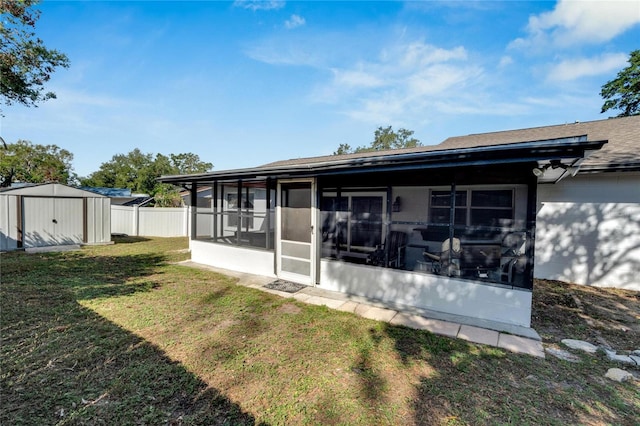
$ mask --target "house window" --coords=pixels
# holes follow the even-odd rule
[[[507,223],[510,224],[513,219],[513,190],[470,190],[470,197],[471,201],[470,205],[468,223],[471,226],[487,226],[498,227]]]
[[[451,191],[434,191],[431,192],[430,213],[431,223],[438,224],[449,225],[451,218]],[[455,225],[466,225],[467,207],[467,191],[456,191],[455,198]]]
[[[468,189],[464,190],[457,190],[455,194],[455,216],[454,225],[458,226],[483,227],[493,227],[510,226],[514,216],[514,194],[512,189],[485,189],[479,190]],[[430,224],[447,225],[451,222],[451,191],[432,190],[430,198]]]

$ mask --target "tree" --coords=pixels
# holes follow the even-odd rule
[[[163,175],[169,175],[207,172],[214,166],[210,163],[201,161],[198,155],[192,153],[170,154],[168,157],[162,154],[143,153],[137,148],[127,154],[115,154],[110,161],[101,164],[100,169],[81,181],[82,185],[88,186],[118,188],[128,188],[134,192],[150,194],[166,201],[159,203],[175,204],[177,188],[160,184],[156,179]]]
[[[213,167],[213,163],[203,162],[201,161],[198,155],[191,153],[182,153],[180,154],[170,154],[170,160],[171,164],[174,169],[175,174],[189,174],[204,173],[210,171]]]
[[[602,113],[612,109],[623,111],[617,117],[640,115],[640,50],[635,50],[630,53],[630,57],[628,61],[630,65],[623,69],[618,73],[616,78],[603,85],[600,94],[605,101],[600,112]]]
[[[54,92],[44,92],[44,83],[50,80],[52,74],[57,67],[69,67],[69,61],[66,55],[56,50],[46,48],[42,40],[36,37],[33,30],[41,12],[33,9],[37,0],[1,0],[0,9],[2,22],[0,26],[0,92],[6,105],[17,103],[27,106],[35,106],[39,102],[57,97]]]
[[[135,192],[149,193],[155,184],[155,177],[152,170],[153,164],[153,159],[152,154],[144,154],[139,149],[135,149],[127,154],[115,154],[109,162],[102,163],[99,170],[93,173],[87,179],[81,179],[82,185],[90,186],[116,188],[128,188]]]
[[[396,132],[392,129],[392,125],[385,128],[379,126],[374,133],[374,139],[369,146],[361,146],[354,149],[348,144],[340,144],[338,148],[332,155],[338,155],[354,153],[379,151],[406,148],[410,148],[422,146],[419,140],[413,137],[414,131],[401,128]]]
[[[0,150],[0,187],[9,187],[14,182],[40,183],[55,182],[66,184],[75,179],[75,175],[72,172],[72,164],[73,156],[70,152],[55,145],[35,145],[28,141],[20,140],[13,144],[5,144]]]

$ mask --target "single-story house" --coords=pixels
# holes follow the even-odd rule
[[[190,188],[192,201],[203,188],[210,188],[212,202],[205,207],[192,206],[190,245],[193,261],[223,268],[275,277],[321,288],[375,299],[401,307],[413,307],[522,327],[530,327],[534,264],[538,183],[553,182],[571,174],[593,152],[606,145],[606,138],[596,140],[578,132],[557,138],[505,141],[501,140],[478,147],[472,144],[454,147],[439,145],[389,151],[286,160],[252,168],[216,171],[191,175],[163,176],[160,181]]]
[[[110,225],[110,199],[102,195],[57,183],[51,183],[11,188],[0,191],[0,250],[12,250],[45,246],[85,244],[103,244],[111,242]]]
[[[523,142],[528,140],[562,138],[578,134],[587,136],[589,140],[608,140],[607,145],[584,160],[577,169],[572,169],[572,175],[557,181],[541,180],[537,192],[537,218],[535,248],[535,277],[561,280],[578,284],[628,289],[640,291],[640,115],[594,121],[455,137],[446,140],[439,146],[452,149],[469,146],[488,146],[498,143]]]

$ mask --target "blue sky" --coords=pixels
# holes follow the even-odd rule
[[[40,144],[55,144],[74,153],[74,171],[84,177],[117,154],[137,149],[152,153],[194,152],[218,170],[254,166],[281,159],[331,154],[342,142],[355,146],[369,144],[378,126],[411,129],[424,145],[436,144],[450,136],[608,118],[617,112],[601,114],[600,87],[626,66],[630,51],[640,48],[640,1],[478,2],[348,2],[272,1],[200,2],[43,1],[36,31],[48,47],[67,53],[71,68],[58,70],[47,87],[59,96],[35,108],[4,106],[0,132],[8,143],[22,138]]]

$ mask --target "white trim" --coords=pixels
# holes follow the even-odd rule
[[[291,179],[289,180],[279,180],[277,184],[277,196],[275,234],[275,247],[276,275],[283,279],[307,285],[315,285],[319,259],[317,243],[318,215],[316,185],[315,179]],[[309,243],[305,243],[294,241],[282,240],[281,230],[282,228],[282,185],[294,184],[297,183],[308,183],[310,187],[310,206],[311,240]],[[282,255],[282,244],[284,241],[292,243],[308,245],[310,249],[309,264],[309,275],[298,274],[282,270],[282,259],[294,259],[298,261],[306,262],[306,259]]]

